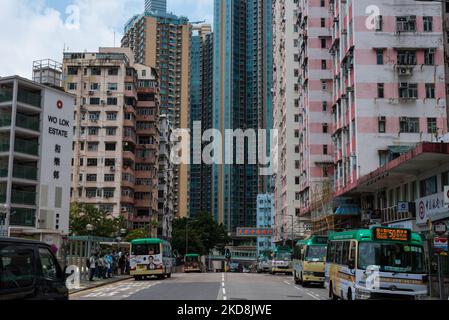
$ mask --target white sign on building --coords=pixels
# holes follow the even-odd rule
[[[444,200],[445,196],[444,192],[443,192],[421,198],[416,201],[417,213],[417,224],[422,225],[427,224],[429,220],[435,221],[443,219],[449,217],[449,209]]]

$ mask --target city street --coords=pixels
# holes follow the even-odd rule
[[[71,295],[70,300],[327,300],[327,293],[325,289],[317,286],[313,286],[306,288],[294,284],[291,276],[262,274],[230,273],[189,274],[179,273],[173,275],[171,279],[162,280],[149,280],[141,281],[129,280],[82,292]]]

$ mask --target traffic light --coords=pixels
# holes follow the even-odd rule
[[[230,249],[226,249],[226,251],[225,255],[226,259],[229,259],[227,260],[231,259],[231,254]]]

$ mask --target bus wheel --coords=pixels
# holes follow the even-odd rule
[[[329,298],[332,300],[338,300],[338,297],[335,295],[333,290],[333,286],[332,282],[330,282],[329,287]]]
[[[296,270],[294,273],[294,280],[295,284],[300,284],[299,279],[296,274]]]
[[[134,276],[134,280],[136,281],[140,281],[141,279],[141,277],[139,276]]]

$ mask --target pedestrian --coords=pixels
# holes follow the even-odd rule
[[[90,272],[89,277],[89,281],[95,281],[93,280],[97,266],[97,256],[96,254],[92,254],[89,259],[89,266]]]
[[[120,274],[123,275],[125,274],[126,263],[126,259],[125,255],[122,254],[119,259],[119,264]]]
[[[125,274],[128,275],[130,274],[130,256],[128,252],[126,252],[125,259]]]

